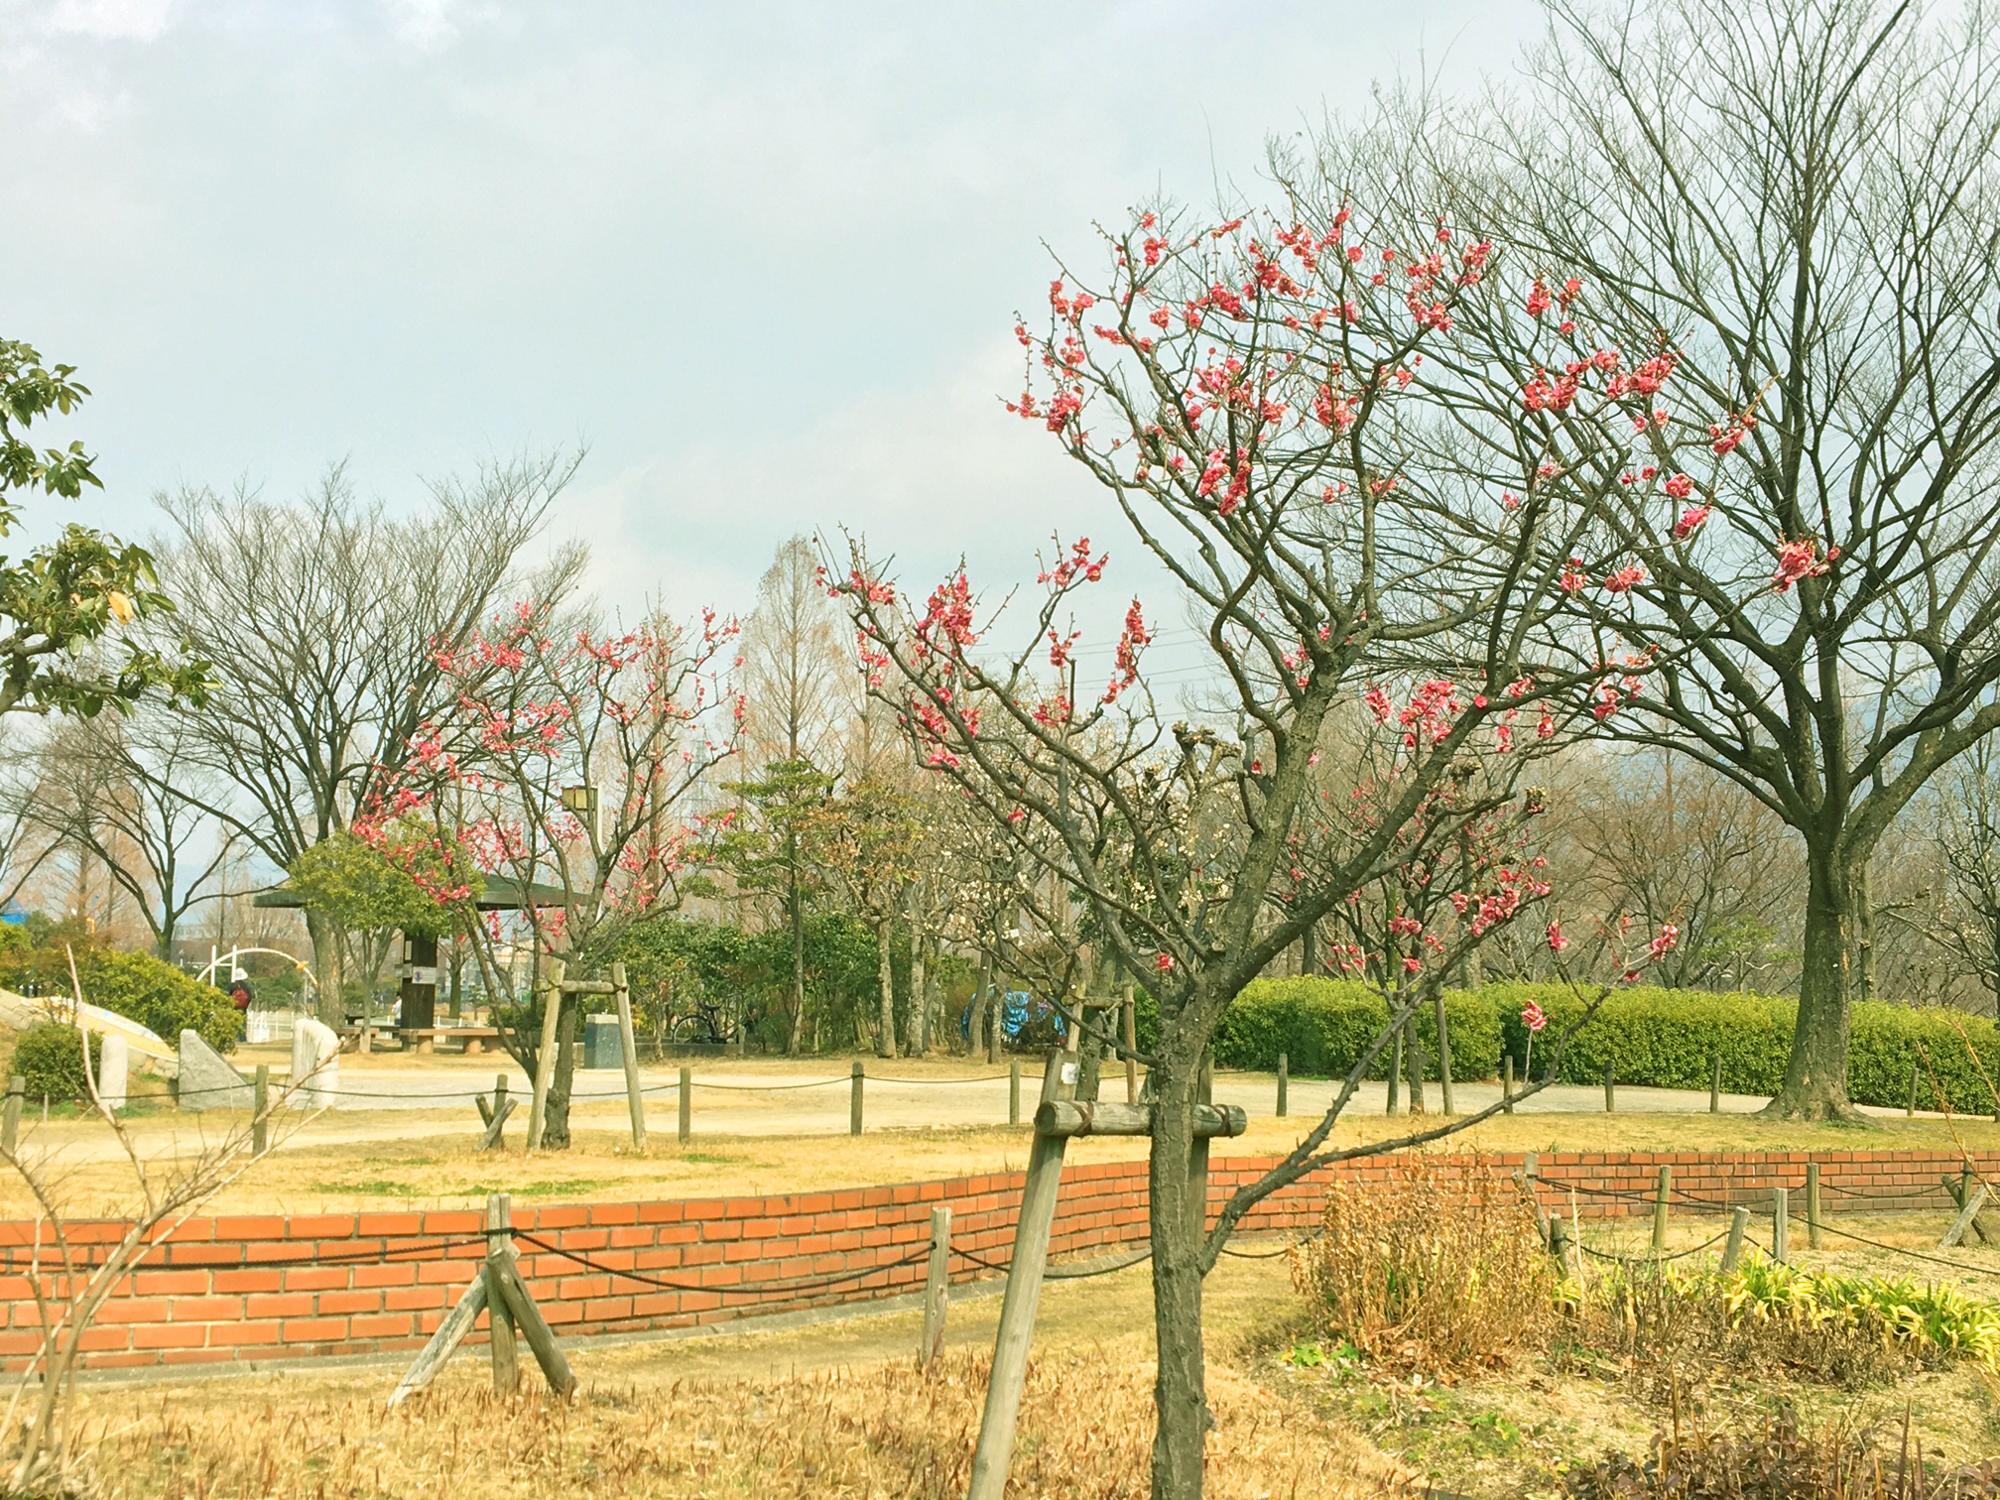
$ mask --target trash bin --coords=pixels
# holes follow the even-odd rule
[[[593,1016],[585,1017],[583,1066],[588,1069],[613,1069],[621,1067],[623,1059],[618,1020],[615,1016]]]

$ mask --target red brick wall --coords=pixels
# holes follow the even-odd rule
[[[752,1314],[871,1300],[920,1288],[932,1206],[953,1208],[953,1246],[996,1263],[1008,1259],[1023,1174],[1007,1173],[836,1192],[516,1209],[516,1229],[602,1264],[594,1271],[520,1240],[521,1268],[536,1299],[558,1333],[591,1334],[709,1323]],[[207,1217],[186,1223],[111,1293],[86,1341],[87,1363],[98,1368],[270,1359],[415,1347],[434,1330],[483,1257],[478,1211]],[[1808,1160],[1820,1162],[1829,1223],[1843,1212],[1888,1208],[1937,1205],[1939,1176],[1959,1170],[1959,1158],[1921,1151],[1821,1153],[1546,1153],[1537,1161],[1543,1201],[1568,1207],[1570,1185],[1636,1195],[1630,1198],[1578,1195],[1579,1212],[1592,1217],[1648,1212],[1659,1166],[1671,1165],[1676,1192],[1764,1208],[1775,1185],[1801,1189]],[[1056,1256],[1088,1256],[1145,1240],[1145,1164],[1133,1161],[1075,1166],[1067,1170],[1051,1250]],[[41,1323],[27,1270],[35,1225],[0,1222],[0,1364],[16,1369],[38,1345]],[[1247,1233],[1305,1229],[1315,1222],[1328,1173],[1267,1198],[1243,1225]],[[1268,1159],[1218,1158],[1211,1178],[1214,1202],[1263,1172]],[[93,1222],[71,1226],[72,1249],[83,1258],[120,1237],[124,1224]],[[1448,1159],[1459,1170],[1518,1171],[1524,1157],[1513,1153]],[[851,1276],[835,1286],[751,1296],[744,1291],[765,1283]],[[1345,1179],[1380,1179],[1392,1170],[1387,1157],[1334,1168]],[[993,1274],[964,1260],[953,1260],[955,1282]],[[671,1288],[634,1283],[617,1272],[634,1271],[679,1284]],[[1998,1155],[1976,1163],[1983,1172],[2000,1172]]]

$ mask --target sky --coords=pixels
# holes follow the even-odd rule
[[[394,509],[418,504],[422,477],[464,472],[492,456],[581,446],[588,452],[553,529],[591,542],[594,586],[611,602],[742,610],[781,539],[848,526],[899,557],[906,580],[934,577],[964,552],[982,580],[1028,577],[1051,529],[1119,544],[1110,508],[1040,428],[1005,415],[998,398],[1022,386],[1012,315],[1044,299],[1055,249],[1088,249],[1092,224],[1160,191],[1184,200],[1256,199],[1265,139],[1365,105],[1370,81],[1427,70],[1454,86],[1504,71],[1540,22],[1533,0],[1217,4],[873,3],[618,3],[614,0],[0,0],[0,114],[10,213],[0,241],[0,331],[76,367],[95,393],[71,432],[97,452],[108,491],[86,507],[95,523],[143,537],[162,488],[247,481],[273,500],[296,496],[335,459]]]

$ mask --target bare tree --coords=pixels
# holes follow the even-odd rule
[[[785,540],[760,581],[755,609],[745,623],[743,647],[746,698],[751,707],[745,739],[749,770],[741,790],[759,809],[777,812],[754,854],[760,884],[776,887],[791,945],[791,982],[787,1052],[798,1052],[805,1014],[805,928],[810,885],[796,807],[801,798],[816,800],[823,786],[843,773],[842,734],[856,704],[851,651],[843,651],[841,618],[829,601],[815,549],[803,536]]]
[[[147,708],[131,719],[68,720],[55,727],[38,748],[32,790],[22,799],[23,817],[51,845],[51,852],[102,870],[113,889],[124,893],[141,916],[159,957],[168,958],[185,917],[222,894],[217,878],[230,852],[231,833],[203,808],[220,794],[213,776],[192,761],[195,730],[186,713]]]
[[[2000,216],[2000,86],[1989,11],[1978,3],[1927,21],[1910,5],[1858,0],[1673,0],[1604,10],[1586,0],[1549,0],[1549,37],[1528,56],[1525,80],[1481,111],[1405,95],[1377,132],[1330,131],[1314,161],[1280,161],[1281,176],[1401,205],[1448,203],[1458,228],[1497,236],[1537,279],[1525,296],[1466,310],[1448,357],[1415,372],[1453,421],[1436,428],[1426,459],[1501,486],[1529,459],[1532,484],[1511,494],[1574,540],[1574,605],[1537,646],[1551,661],[1601,660],[1609,647],[1654,657],[1656,682],[1605,725],[1607,735],[1668,749],[1731,779],[1799,839],[1806,871],[1800,1004],[1790,1061],[1772,1115],[1846,1118],[1849,1009],[1869,953],[1868,861],[1897,815],[1946,764],[2000,724],[1991,689],[2000,678],[2000,264],[1993,229]]]
[[[194,651],[212,665],[217,684],[212,700],[191,728],[184,759],[216,779],[221,790],[197,804],[239,833],[269,864],[285,870],[306,850],[343,827],[402,764],[418,727],[443,707],[451,690],[438,655],[468,638],[518,582],[521,553],[538,532],[577,461],[551,458],[493,466],[469,481],[434,481],[421,512],[404,521],[359,500],[340,466],[295,506],[277,506],[246,492],[183,491],[160,501],[174,533],[162,552],[188,587],[178,619]],[[307,911],[322,1020],[342,1022],[341,934],[325,914]],[[541,598],[566,593],[581,567],[581,555],[565,548],[544,564],[532,589]]]

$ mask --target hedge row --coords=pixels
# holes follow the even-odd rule
[[[84,1000],[139,1022],[174,1047],[182,1029],[196,1030],[210,1045],[227,1052],[242,1036],[242,1020],[224,993],[151,956],[91,946],[73,948],[77,976]],[[30,946],[15,939],[0,942],[0,988],[23,992],[31,987],[43,995],[68,997],[72,991],[69,949]]]
[[[1723,1087],[1728,1092],[1769,1095],[1779,1087],[1790,1048],[1797,1002],[1781,997],[1636,986],[1616,989],[1561,1054],[1560,1073],[1563,1082],[1598,1083],[1609,1065],[1619,1083],[1706,1090],[1715,1057],[1723,1059]],[[1862,1003],[1853,1010],[1848,1090],[1857,1103],[1899,1107],[1907,1102],[1913,1066],[1921,1072],[1919,1106],[1983,1114],[1996,1110],[1994,1083],[2000,1083],[2000,1026],[1957,1010]],[[1387,1003],[1359,982],[1309,978],[1254,981],[1230,1008],[1216,1034],[1215,1056],[1222,1067],[1271,1070],[1283,1052],[1294,1075],[1342,1077],[1387,1021]],[[1554,1040],[1585,1002],[1561,985],[1496,984],[1445,993],[1454,1077],[1492,1078],[1505,1052],[1520,1071],[1529,1056],[1521,1011],[1531,999],[1549,1016],[1549,1027],[1537,1041],[1532,1070],[1539,1077]],[[1435,1026],[1428,1005],[1418,1017],[1419,1036],[1435,1067]],[[1370,1076],[1386,1076],[1386,1057],[1378,1058]]]

